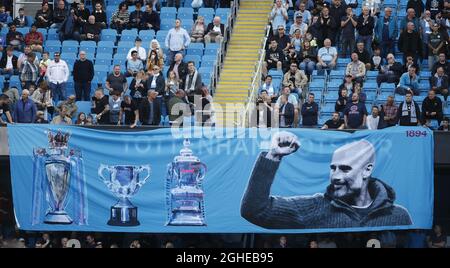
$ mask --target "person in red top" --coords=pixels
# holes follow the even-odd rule
[[[25,35],[25,43],[31,47],[32,51],[43,53],[43,48],[42,46],[43,42],[43,37],[42,33],[37,31],[37,29],[36,25],[33,24],[30,29],[30,32]]]

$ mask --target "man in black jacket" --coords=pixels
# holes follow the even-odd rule
[[[18,57],[13,54],[14,49],[10,46],[6,48],[6,53],[4,52],[0,60],[0,74],[8,77],[12,75],[18,75],[19,72],[17,62],[18,64]]]
[[[346,17],[346,13],[347,5],[344,0],[333,0],[330,6],[329,11],[330,15],[334,20],[336,23],[336,33],[335,42],[338,44],[342,43],[341,42],[340,38],[341,30],[340,23],[343,17]]]
[[[88,22],[84,23],[82,32],[81,36],[81,40],[93,41],[98,42],[100,39],[101,27],[95,20],[95,16],[91,15],[92,16],[89,16]]]
[[[449,94],[449,78],[444,72],[444,68],[442,67],[438,67],[437,70],[436,74],[431,78],[431,89],[435,91],[437,95],[438,94],[444,95],[443,96],[446,102]]]
[[[443,116],[443,110],[442,103],[441,99],[436,97],[436,94],[434,90],[429,90],[428,95],[424,100],[422,104],[422,121],[423,123],[434,127],[434,129],[438,128],[442,120]],[[437,125],[436,123],[437,120]]]
[[[169,77],[169,73],[174,70],[176,76],[179,83],[179,87],[180,89],[184,89],[184,82],[188,71],[187,66],[187,65],[183,60],[183,54],[179,53],[175,55],[174,61],[170,66],[167,72],[166,77]]]
[[[420,18],[423,12],[425,7],[422,0],[409,0],[407,4],[406,10],[410,8],[413,8],[415,11],[417,17]]]
[[[280,127],[285,128],[289,128],[293,126],[295,113],[295,108],[293,104],[289,102],[286,95],[281,95],[280,98],[281,104],[280,102],[279,115],[279,123]]]
[[[410,22],[408,22],[407,26],[407,30],[402,32],[400,35],[398,42],[398,46],[399,50],[403,53],[403,62],[407,62],[406,61],[407,56],[412,56],[415,61],[416,62],[422,55],[422,42],[421,38],[419,34],[415,29],[414,23]]]
[[[282,70],[282,65],[284,61],[284,54],[282,50],[278,47],[278,43],[275,39],[271,39],[270,46],[265,55],[265,60],[262,68],[264,76],[266,76],[269,70],[272,69],[277,68],[278,70]]]
[[[403,67],[400,63],[395,61],[395,58],[393,54],[389,53],[386,58],[387,62],[387,64],[383,66],[381,66],[379,73],[376,78],[378,86],[380,87],[382,82],[389,83],[398,83],[401,75],[403,74]]]
[[[359,140],[340,147],[334,151],[331,161],[330,170],[330,184],[327,188],[325,193],[311,196],[292,196],[286,197],[270,195],[270,189],[283,158],[297,151],[300,146],[297,138],[294,134],[284,131],[276,134],[273,138],[269,151],[261,153],[254,166],[248,185],[241,203],[241,216],[255,225],[270,229],[304,229],[329,228],[371,227],[411,225],[412,221],[408,211],[404,208],[395,204],[395,191],[383,181],[372,177],[376,157],[373,145],[366,140]]]
[[[136,2],[135,4],[136,8],[135,11],[131,12],[129,20],[130,24],[132,28],[137,28],[140,30],[145,29],[141,26],[143,26],[142,21],[145,12],[142,12],[141,8],[142,6],[141,2]]]
[[[335,44],[335,41],[337,29],[337,25],[338,25],[334,18],[329,15],[329,8],[326,6],[324,6],[318,19],[316,23],[318,23],[319,27],[319,35],[317,38],[319,43],[319,47],[322,47],[325,39],[330,39],[333,44]]]
[[[206,44],[212,42],[217,43],[221,43],[224,37],[225,31],[225,29],[224,24],[221,23],[221,19],[219,16],[215,16],[217,17],[214,17],[213,22],[208,24],[206,31],[206,34],[204,38]]]
[[[54,9],[53,16],[53,23],[51,26],[51,28],[59,28],[64,21],[67,16],[68,16],[68,12],[65,6],[65,2],[63,0],[59,0],[57,5]]]
[[[160,69],[159,66],[155,65],[153,68],[153,74],[148,77],[147,81],[147,85],[146,85],[148,90],[154,90],[160,95],[158,96],[163,96],[165,89],[165,81]]]
[[[75,83],[76,101],[90,101],[91,82],[94,76],[94,70],[92,61],[86,59],[86,51],[79,51],[79,59],[74,63],[73,70],[73,78]]]
[[[139,118],[141,121],[143,125],[159,125],[161,120],[161,109],[160,104],[157,100],[158,93],[154,90],[149,89],[151,90],[148,90],[147,98],[142,100],[139,109]]]
[[[362,9],[362,14],[358,17],[356,29],[357,29],[359,35],[358,40],[358,42],[364,42],[364,46],[367,50],[369,53],[369,55],[372,55],[372,41],[375,24],[375,21],[373,16],[371,16],[369,7],[365,5]]]
[[[146,11],[145,11],[141,21],[142,25],[141,24],[141,29],[152,29],[155,31],[159,31],[160,29],[160,18],[159,14],[155,11],[153,9],[153,4],[149,1],[146,5]]]
[[[400,126],[419,126],[421,125],[420,120],[422,119],[420,110],[419,105],[415,102],[413,100],[413,96],[411,91],[408,91],[405,95],[405,101],[400,104],[397,112],[397,116],[398,122]]]
[[[93,15],[95,18],[95,20],[101,27],[103,29],[107,27],[107,20],[106,13],[104,12],[102,4],[100,2],[96,2],[98,3],[95,3],[95,10],[90,14]]]
[[[436,62],[435,62],[431,71],[433,76],[437,71],[438,68],[441,67],[444,69],[444,73],[448,76],[450,76],[450,62],[447,61],[445,53],[440,53],[439,56],[439,60]]]

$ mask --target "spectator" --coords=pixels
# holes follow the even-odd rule
[[[31,23],[28,18],[25,14],[25,10],[22,6],[22,8],[19,8],[19,15],[13,20],[13,24],[20,28],[25,27],[26,27],[31,24]]]
[[[67,108],[64,106],[62,106],[59,112],[59,115],[54,117],[52,121],[51,120],[51,124],[64,125],[70,125],[72,124],[72,120],[71,119],[67,114]]]
[[[89,10],[85,8],[84,2],[81,1],[77,4],[77,8],[74,13],[75,15],[75,26],[77,31],[85,24],[87,23],[89,18],[90,14]]]
[[[404,32],[408,27],[408,23],[413,23],[414,27],[414,28],[417,32],[420,28],[419,18],[422,16],[417,16],[416,18],[416,13],[413,8],[408,8],[406,17],[404,17],[400,24],[400,34]]]
[[[292,36],[291,41],[290,39],[291,48],[293,48],[294,49],[296,54],[298,55],[300,54],[302,49],[303,41],[300,29],[296,29]]]
[[[275,109],[279,112],[280,111],[281,103],[281,96],[286,96],[288,102],[294,105],[294,125],[297,117],[298,119],[299,106],[299,102],[297,98],[292,94],[291,93],[289,87],[284,87],[280,95],[276,101]]]
[[[92,14],[95,18],[96,23],[98,23],[102,29],[106,28],[108,26],[107,21],[107,17],[105,12],[104,12],[102,3],[97,2],[96,4],[95,2],[95,9],[92,11],[91,16]]]
[[[161,111],[160,102],[157,101],[158,92],[154,90],[150,89],[147,94],[147,98],[142,100],[139,110],[139,118],[141,121],[143,125],[154,125],[156,126],[160,124],[161,116]]]
[[[44,111],[39,111],[39,109],[36,113],[36,118],[34,122],[36,124],[47,124],[49,123],[47,119],[45,119],[45,115]]]
[[[298,30],[299,30],[300,36],[300,38],[303,38],[307,32],[308,28],[308,25],[304,22],[303,21],[303,17],[302,15],[297,13],[297,15],[295,15],[295,20],[294,24],[292,24],[290,28],[289,35],[292,37],[290,38],[294,37],[294,33]]]
[[[308,101],[302,105],[301,113],[302,115],[302,125],[306,127],[313,127],[317,125],[318,123],[318,116],[319,108],[318,104],[314,101],[314,93],[309,93],[308,97]]]
[[[299,61],[300,57],[297,53],[294,46],[290,46],[288,52],[285,57],[283,72],[287,72],[288,71],[290,67],[288,66],[293,63],[297,65],[297,64]]]
[[[297,65],[296,63],[291,63],[290,66],[290,70],[284,75],[283,84],[284,87],[289,87],[291,91],[291,93],[295,93],[300,97],[308,81],[308,79],[302,70],[298,70]]]
[[[29,89],[30,85],[34,85],[37,81],[39,73],[39,67],[35,60],[36,59],[36,55],[32,52],[27,55],[27,59],[22,63],[21,68],[20,78],[22,83],[22,88],[24,88]]]
[[[27,59],[29,55],[32,51],[30,46],[25,46],[24,51],[24,52],[19,55],[18,60],[18,68],[19,70],[22,69],[22,63]],[[36,59],[36,64],[40,63],[39,62],[37,58]]]
[[[405,97],[405,101],[402,102],[399,106],[397,114],[397,119],[400,126],[420,126],[420,122],[421,116],[419,105],[413,100],[413,96],[411,91],[407,91]]]
[[[207,28],[206,24],[205,26],[204,17],[202,16],[198,16],[198,17],[193,26],[192,25],[191,36],[191,42],[194,43],[203,43]]]
[[[270,45],[269,49],[266,51],[265,58],[262,69],[264,75],[267,75],[268,71],[275,68],[281,71],[284,55],[283,51],[278,47],[278,42],[274,39],[272,39]]]
[[[417,14],[418,17],[421,17],[422,13],[423,12],[425,7],[422,0],[408,0],[407,5],[407,10],[411,9],[410,8],[414,10],[415,14]]]
[[[443,68],[444,72],[447,76],[450,76],[450,62],[447,62],[445,53],[440,53],[439,55],[439,59],[433,66],[432,71],[432,75],[435,75],[437,71],[438,68],[441,67]]]
[[[294,13],[294,17],[297,18],[299,15],[303,17],[303,21],[308,25],[312,24],[311,23],[311,19],[312,17],[310,11],[306,9],[306,6],[304,2],[300,2],[298,6],[299,7],[297,11]]]
[[[347,88],[343,88],[340,92],[338,99],[336,100],[335,107],[335,112],[338,112],[342,117],[348,102],[348,92],[349,92]]]
[[[139,71],[132,81],[130,85],[130,94],[135,102],[139,105],[142,98],[146,96],[148,90],[147,87],[147,78],[148,80],[147,74],[143,71]]]
[[[94,248],[96,247],[96,243],[95,238],[93,235],[87,235],[86,238],[85,245],[84,243],[83,248]]]
[[[365,64],[358,59],[358,54],[354,52],[351,56],[352,61],[347,65],[346,70],[346,75],[350,75],[352,77],[352,81],[354,81],[358,83],[363,83],[363,82],[365,78],[366,68]]]
[[[176,18],[175,23],[175,27],[169,30],[169,31],[166,37],[165,42],[166,47],[169,48],[169,57],[168,61],[171,65],[174,60],[175,55],[179,53],[184,54],[185,49],[189,46],[190,42],[190,38],[188,33],[187,32],[184,28],[181,28],[181,20]]]
[[[60,59],[60,53],[55,51],[54,56],[54,60],[50,62],[47,68],[46,76],[49,83],[49,86],[55,101],[63,100],[65,99],[66,83],[68,80],[70,73],[66,62]]]
[[[160,47],[159,42],[155,39],[154,38],[151,42],[147,59],[146,69],[148,73],[152,72],[154,66],[158,66],[161,70],[163,68],[164,64],[164,55],[162,50]]]
[[[394,43],[397,36],[397,20],[395,16],[392,16],[392,10],[389,6],[384,9],[384,16],[378,19],[376,24],[375,31],[375,37],[379,44],[381,51],[381,57],[386,58],[388,53],[394,53]]]
[[[183,118],[191,116],[191,110],[189,105],[187,102],[186,97],[186,93],[182,90],[181,89],[176,92],[175,96],[170,99],[169,102],[168,110],[170,125],[175,126],[182,126],[183,122]]]
[[[419,82],[419,78],[416,73],[416,68],[413,66],[411,66],[408,71],[403,74],[400,78],[399,84],[397,88],[396,89],[396,94],[405,95],[406,91],[410,91],[415,95],[420,95]]]
[[[289,102],[288,101],[288,97],[284,94],[280,96],[279,121],[279,126],[282,128],[289,128],[293,127],[294,120],[295,116],[295,108],[293,104]]]
[[[446,117],[444,117],[442,121],[442,125],[437,129],[441,131],[447,131],[447,133],[450,129],[449,128],[449,119]]]
[[[341,20],[346,14],[347,5],[346,5],[345,1],[341,0],[332,0],[329,9],[330,16],[332,17],[336,24],[335,29],[335,42],[340,45],[341,27],[341,23],[340,25]]]
[[[188,97],[189,102],[193,103],[194,101],[193,95],[196,90],[201,88],[202,84],[202,79],[201,75],[197,70],[194,64],[194,62],[190,61],[187,66],[188,66],[188,71],[186,77],[186,79],[184,85],[184,90],[186,93]]]
[[[86,51],[79,51],[79,59],[75,61],[73,68],[73,77],[75,85],[76,101],[90,101],[91,83],[94,77],[94,69],[92,61],[86,58]]]
[[[86,115],[84,112],[80,112],[77,117],[76,122],[75,120],[75,125],[86,125],[87,122]]]
[[[67,98],[68,99],[61,102],[57,105],[56,110],[59,114],[64,107],[66,110],[66,115],[71,118],[73,118],[75,115],[78,109],[77,105],[76,104],[76,99],[75,95],[71,95]]]
[[[431,89],[435,91],[437,93],[435,94],[440,94],[444,97],[444,101],[448,101],[447,100],[449,93],[449,78],[444,72],[444,68],[442,67],[438,67],[437,70],[436,74],[431,78]]]
[[[422,55],[425,60],[428,57],[429,53],[428,54],[429,47],[428,45],[429,41],[429,37],[433,30],[432,30],[434,22],[431,19],[431,14],[429,10],[426,10],[424,14],[423,18],[420,18],[419,25],[420,28],[417,28],[420,34],[422,42]]]
[[[423,100],[422,107],[422,122],[427,124],[431,129],[436,129],[440,126],[443,116],[443,108],[441,99],[436,97],[436,94],[434,90],[429,90],[428,92],[428,96]]]
[[[35,19],[35,23],[38,28],[47,28],[51,26],[52,24],[53,18],[52,11],[50,10],[48,2],[43,2],[42,4],[42,8],[36,12]]]
[[[13,53],[13,49],[10,45],[6,50],[6,53],[2,53],[2,56],[0,60],[0,74],[6,76],[4,77],[8,78],[12,75],[16,75],[19,73],[18,66],[18,58]]]
[[[299,58],[300,65],[300,69],[304,71],[306,75],[311,76],[313,71],[316,67],[317,56],[317,52],[315,48],[311,46],[310,41],[304,40],[303,45],[300,55],[300,60]]]
[[[37,90],[35,90],[31,96],[31,98],[36,105],[37,110],[39,111],[43,111],[44,113],[44,117],[47,121],[47,114],[51,114],[52,115],[54,111],[53,102],[53,101],[50,90],[49,91],[47,82],[43,81],[44,82],[41,82]]]
[[[257,127],[260,128],[270,128],[272,125],[272,117],[274,109],[273,108],[271,102],[272,104],[272,98],[267,94],[269,93],[265,90],[261,90],[258,98],[256,102],[256,109],[257,107],[256,113]]]
[[[6,36],[6,44],[7,46],[11,46],[16,50],[22,50],[24,43],[24,38],[22,34],[16,30],[16,26],[13,24],[9,24],[9,30]]]
[[[260,95],[263,91],[266,91],[266,93],[268,96],[273,97],[277,95],[278,93],[278,88],[275,88],[272,82],[273,79],[271,75],[267,75],[264,82],[261,86],[259,90]]]
[[[165,91],[165,81],[163,76],[160,71],[161,71],[159,67],[154,65],[152,74],[148,77],[146,88],[149,90],[155,90],[158,94],[158,98],[162,97]]]
[[[353,93],[352,96],[352,102],[348,103],[347,106],[344,111],[344,119],[345,125],[347,129],[360,129],[365,127],[366,125],[367,112],[366,107],[364,104],[359,101],[359,96],[357,93]]]
[[[119,125],[120,123],[121,118],[119,117],[121,108],[121,104],[122,100],[121,97],[121,93],[117,91],[113,91],[110,95],[109,100],[109,114],[110,122],[108,122],[112,125]]]
[[[446,247],[447,239],[446,235],[443,233],[442,228],[440,225],[435,224],[431,233],[428,237],[427,235],[427,244],[429,248],[444,248]]]
[[[100,39],[101,29],[101,25],[98,24],[95,20],[95,16],[91,15],[88,19],[88,22],[84,23],[82,28],[83,28],[81,36],[81,40],[86,41],[93,41],[98,42]]]
[[[142,19],[142,28],[145,29],[152,29],[155,31],[159,31],[160,29],[160,17],[158,12],[153,9],[153,6],[149,1],[146,5],[146,10]]]
[[[29,34],[28,32],[25,36],[25,44],[28,46],[30,46],[32,51],[42,53],[43,51],[43,36],[41,32],[37,32],[37,29],[35,24],[33,24],[30,29]]]
[[[144,15],[145,11],[144,13],[141,9],[142,7],[142,3],[138,1],[135,5],[135,11],[131,12],[129,20],[131,27],[132,28],[136,28],[140,30],[144,29],[145,28],[143,23],[142,23]]]
[[[373,106],[372,109],[372,114],[367,116],[367,118],[366,125],[369,130],[375,130],[384,128],[384,124],[383,120],[380,115],[378,106]]]
[[[168,75],[168,77],[165,82],[165,90],[163,96],[163,100],[165,103],[166,107],[168,107],[168,103],[171,98],[174,97],[179,88],[179,83],[174,71],[170,71]]]
[[[170,7],[174,7],[179,8],[180,6],[180,0],[167,0],[167,6]]]
[[[284,28],[286,27],[286,23],[288,20],[288,13],[286,9],[282,4],[282,0],[276,0],[276,1],[272,10],[270,14],[270,18],[273,30],[273,35],[278,35],[277,30],[280,25]]]
[[[415,67],[416,69],[416,74],[419,74],[419,68],[418,64],[414,63],[417,61],[411,56],[407,56],[405,64],[403,66],[403,73],[406,72],[408,72],[411,67]]]
[[[112,15],[110,27],[117,30],[120,34],[123,30],[128,28],[130,14],[128,11],[128,6],[125,2],[121,2],[119,6],[118,10]]]
[[[126,91],[128,87],[127,80],[125,75],[121,73],[121,69],[120,65],[115,65],[113,71],[113,73],[109,74],[107,78],[105,87],[111,94],[113,90],[114,91],[118,91],[122,94]]]
[[[98,124],[109,124],[110,120],[109,119],[109,100],[108,96],[104,95],[103,89],[102,88],[98,88],[95,92],[93,97],[92,98],[92,104],[91,113],[95,114],[96,119]]]
[[[439,24],[435,23],[431,28],[433,32],[429,35],[428,46],[429,49],[428,54],[428,60],[429,68],[432,69],[434,65],[434,63],[438,61],[439,59],[439,54],[443,53],[447,50],[445,37],[440,33],[439,28]]]
[[[53,14],[53,21],[52,19],[53,24],[49,27],[59,29],[66,18],[69,14],[68,11],[65,6],[65,1],[63,0],[59,0],[57,5],[54,9]]]
[[[343,130],[345,127],[344,119],[343,121],[340,117],[340,116],[339,112],[335,111],[337,112],[333,112],[332,118],[326,121],[324,125],[323,125],[321,129],[323,130],[330,129],[334,129]]]
[[[7,95],[9,98],[9,102],[11,105],[15,105],[19,99],[19,92],[17,88],[15,87],[9,88],[9,85],[5,83],[5,86],[3,90],[3,94]]]
[[[371,57],[369,51],[366,49],[364,43],[360,41],[358,41],[356,48],[354,51],[358,55],[358,59],[365,64],[366,68],[366,70],[370,70],[371,68],[371,63],[370,65]]]
[[[308,245],[310,249],[311,248],[319,248],[318,243],[316,240],[311,240]]]
[[[143,62],[139,59],[138,58],[138,52],[135,50],[131,52],[132,59],[127,60],[127,73],[126,75],[127,77],[134,76],[132,77],[136,76],[137,73],[143,70],[144,70]]]
[[[326,69],[329,71],[328,72],[336,67],[336,62],[338,55],[337,49],[335,47],[331,47],[331,40],[329,39],[325,39],[324,43],[324,47],[323,47],[318,51],[318,55],[317,60],[318,58],[317,69],[320,70]]]
[[[354,85],[352,93],[357,93],[359,97],[359,101],[364,104],[366,102],[367,98],[366,94],[362,92],[362,84],[358,82],[355,82]]]
[[[46,72],[48,67],[51,62],[50,58],[49,57],[49,52],[45,51],[44,51],[42,55],[42,58],[40,62],[39,60],[39,63],[40,77],[39,79],[41,82],[46,74]]]
[[[385,123],[387,128],[388,127],[394,126],[397,124],[398,120],[397,115],[398,111],[398,107],[396,105],[394,101],[394,97],[391,95],[392,96],[388,96],[387,100],[384,106],[382,105],[381,107],[381,111],[380,116],[382,116]]]
[[[36,115],[36,111],[37,111],[35,103],[29,98],[30,92],[26,89],[25,88],[22,92],[22,96],[21,98],[17,103],[14,108],[14,121],[17,123],[33,123],[35,120]]]
[[[281,236],[279,239],[279,243],[277,245],[276,244],[274,248],[289,248],[288,243],[287,245],[287,240],[286,236]]]
[[[139,122],[139,113],[138,104],[128,95],[126,95],[121,103],[119,117],[118,125],[120,125],[123,117],[124,115],[124,125],[129,125],[131,129],[136,127],[138,122]]]
[[[149,0],[145,1],[149,4],[152,4],[152,10],[157,13],[159,13],[161,10],[161,0]]]
[[[184,62],[183,61],[183,55],[180,53],[179,53],[175,55],[175,59],[170,66],[168,71],[167,76],[170,71],[174,71],[178,81],[179,81],[179,85],[180,89],[183,89],[184,87],[184,81],[185,81],[188,70],[187,64]]]
[[[278,26],[278,35],[273,38],[277,41],[278,46],[283,52],[285,54],[289,53],[288,52],[289,47],[291,46],[290,42],[290,38],[285,33],[285,29],[282,25]]]
[[[425,9],[430,11],[432,19],[435,19],[437,14],[444,10],[444,0],[427,0],[426,2]]]
[[[383,63],[383,59],[381,56],[381,51],[379,47],[375,47],[373,51],[374,51],[374,53],[370,59],[370,66],[372,71],[380,71],[381,68]]]
[[[4,94],[0,94],[0,126],[5,124],[8,123],[13,123],[13,119],[11,115],[10,108],[9,99],[8,95]],[[4,114],[7,122],[4,122],[3,117]]]
[[[79,41],[80,39],[80,27],[78,23],[78,18],[75,10],[71,9],[67,17],[62,23],[59,29],[59,39],[62,43],[65,40],[75,40]]]
[[[221,19],[219,16],[215,16],[212,23],[209,23],[207,28],[206,30],[206,34],[204,38],[205,40],[205,44],[207,44],[211,42],[216,43],[221,43],[224,37],[225,31],[225,27],[223,23],[221,23]]]
[[[195,122],[200,126],[214,126],[215,124],[213,104],[213,99],[209,92],[208,88],[206,86],[202,86],[202,87],[199,91],[198,89],[197,94],[201,96],[201,97],[198,102],[202,105],[198,105],[194,106],[194,108]],[[201,93],[201,95],[199,94],[198,93]]]
[[[342,53],[342,57],[347,57],[355,47],[355,31],[357,24],[357,22],[358,18],[353,13],[353,11],[351,7],[347,6],[346,10],[346,14],[340,18],[340,25],[342,29],[341,39]]]
[[[330,39],[330,43],[335,43],[335,40],[337,28],[337,23],[329,14],[329,8],[326,6],[324,6],[320,14],[320,17],[316,23],[318,24],[319,28],[319,36],[317,36],[317,38],[319,42],[319,46],[323,46],[322,45],[326,46],[325,43],[326,39]]]
[[[410,21],[407,25],[407,30],[401,33],[398,43],[399,50],[403,53],[403,57],[404,63],[407,56],[411,56],[415,59],[417,60],[420,55],[421,57],[422,51],[422,42],[418,32],[414,30],[414,24]]]
[[[127,60],[131,60],[132,58],[132,52],[135,51],[137,52],[137,59],[141,60],[143,62],[145,61],[147,56],[146,50],[143,46],[142,48],[142,39],[138,37],[135,40],[135,46],[129,50],[127,56]]]

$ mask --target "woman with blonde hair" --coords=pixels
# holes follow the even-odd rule
[[[198,16],[198,17],[194,24],[192,28],[191,35],[191,42],[195,43],[199,43],[204,41],[204,37],[206,32],[206,28],[207,28],[204,22],[204,17],[200,16]]]
[[[151,41],[150,47],[147,60],[146,68],[149,74],[150,73],[152,72],[154,66],[158,66],[161,70],[163,68],[164,64],[164,55],[159,43],[156,39],[155,39]]]

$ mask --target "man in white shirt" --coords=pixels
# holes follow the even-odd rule
[[[175,23],[175,27],[169,30],[165,40],[165,45],[169,50],[169,56],[168,60],[169,60],[168,64],[171,65],[174,60],[175,55],[179,53],[183,54],[184,56],[184,51],[189,45],[191,41],[191,39],[188,33],[185,29],[181,27],[181,20],[176,18]]]
[[[131,56],[132,51],[137,51],[138,53],[138,59],[140,59],[143,63],[146,59],[146,55],[147,56],[145,48],[141,47],[142,41],[138,36],[135,40],[135,47],[131,48],[128,53],[127,56],[127,60],[131,60],[132,58],[132,54]]]
[[[372,109],[372,114],[368,116],[367,117],[366,121],[366,125],[369,130],[375,130],[379,128],[380,122],[379,110],[377,106],[373,106]]]
[[[208,25],[206,32],[207,33],[204,38],[206,44],[211,42],[220,43],[222,42],[224,35],[224,33],[225,29],[224,24],[221,23],[221,19],[219,16],[215,16],[217,17],[214,17],[213,22]]]
[[[299,15],[301,15],[303,18],[304,23],[307,23],[305,24],[310,25],[311,23],[311,15],[310,11],[306,9],[306,4],[303,2],[302,1],[299,5],[299,10],[294,13],[294,18],[295,18]]]
[[[65,100],[66,83],[68,80],[70,73],[69,69],[65,61],[60,59],[60,53],[55,51],[54,56],[54,60],[50,62],[47,68],[46,72],[46,76],[49,83],[49,87],[52,93],[54,101]]]
[[[323,46],[320,50],[319,48],[317,59],[318,57],[317,69],[320,70],[327,69],[329,73],[331,71],[330,70],[335,68],[338,55],[336,48],[331,46],[331,40],[327,38],[327,39],[324,40],[324,48]]]

